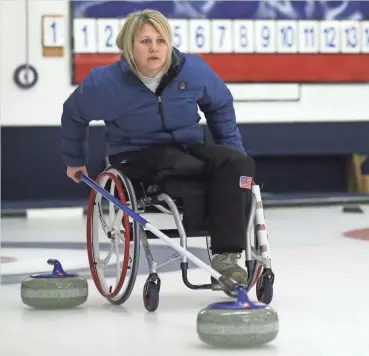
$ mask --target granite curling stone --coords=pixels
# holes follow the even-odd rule
[[[47,273],[33,274],[21,282],[21,298],[24,304],[37,309],[58,309],[73,308],[81,305],[86,302],[88,295],[88,284],[86,280],[76,274],[69,274],[64,271],[59,261],[54,259],[50,259],[46,262],[54,266],[53,272],[48,274]]]
[[[197,322],[197,332],[200,340],[212,346],[223,348],[250,348],[259,347],[275,339],[279,330],[279,322],[277,312],[271,307],[263,303],[249,301],[245,290],[242,287],[239,291],[239,295],[237,301],[214,303],[203,309],[198,313]]]

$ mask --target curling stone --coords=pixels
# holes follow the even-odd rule
[[[214,303],[203,309],[198,313],[197,322],[197,332],[200,340],[212,346],[223,348],[249,348],[261,346],[275,339],[279,330],[278,314],[275,310],[263,303],[255,302],[250,301],[244,288],[240,287],[238,290],[238,297],[236,301]]]
[[[54,266],[52,273],[34,274],[23,280],[21,284],[21,298],[24,304],[37,309],[50,309],[71,308],[76,307],[84,303],[88,297],[88,286],[87,281],[76,274],[69,274],[64,271],[59,260],[49,259],[47,263]]]

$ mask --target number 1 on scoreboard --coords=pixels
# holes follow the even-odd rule
[[[74,53],[93,53],[97,52],[97,31],[96,27],[97,27],[95,19],[88,19],[78,18],[74,20],[74,27],[73,25],[74,31]]]
[[[42,17],[43,47],[61,47],[65,45],[65,34],[64,17],[60,16],[48,16],[46,15]]]

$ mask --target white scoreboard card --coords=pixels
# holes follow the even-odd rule
[[[319,31],[319,21],[299,21],[298,25],[299,37],[299,42],[298,51],[301,53],[318,53],[319,51],[320,36]]]
[[[171,26],[173,39],[173,46],[182,52],[188,52],[189,50],[189,30],[188,21],[183,19],[170,19],[169,22]]]
[[[360,40],[361,46],[361,52],[364,53],[369,53],[369,21],[362,21],[361,24],[361,29],[360,33],[361,41]]]
[[[251,53],[255,51],[254,23],[250,20],[233,20],[233,48],[234,52],[239,53]]]
[[[211,28],[209,20],[194,19],[189,21],[189,52],[194,53],[209,53],[211,50]]]
[[[121,28],[121,22],[119,19],[109,18],[105,18],[101,19],[97,19],[97,39],[98,37],[97,43],[98,53],[118,53],[119,51],[116,45],[116,38]]]
[[[256,20],[254,29],[255,33],[255,38],[256,52],[261,53],[275,53],[277,49],[276,40],[276,22],[268,20]]]
[[[340,45],[340,51],[343,53],[360,53],[360,21],[341,21],[340,24],[341,24]]]
[[[95,19],[83,18],[78,18],[74,20],[74,34],[73,32],[74,40],[74,53],[97,53],[97,28]]]
[[[320,53],[339,53],[340,49],[340,33],[341,35],[340,26],[340,21],[320,21]]]
[[[282,53],[297,53],[298,49],[299,36],[298,31],[298,25],[297,21],[291,21],[277,21],[277,30],[276,34],[277,38],[277,52]]]
[[[233,50],[233,46],[232,39],[233,35],[232,20],[212,20],[211,25],[211,52],[216,53],[231,53]]]

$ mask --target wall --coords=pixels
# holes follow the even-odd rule
[[[270,191],[334,191],[346,189],[343,155],[358,151],[369,153],[369,140],[364,139],[369,129],[369,84],[305,84],[256,84],[240,85],[228,85],[235,96],[237,117],[247,150],[257,158],[259,175]],[[8,202],[33,201],[37,200],[52,201],[55,206],[60,199],[86,198],[86,190],[73,184],[65,176],[58,149],[59,139],[58,129],[63,102],[73,89],[71,82],[71,62],[69,54],[69,40],[68,25],[65,30],[65,52],[63,58],[43,58],[41,47],[41,16],[45,14],[65,14],[65,24],[69,22],[67,1],[57,0],[29,0],[29,62],[38,70],[39,80],[36,86],[29,90],[21,90],[13,83],[13,73],[16,67],[26,62],[26,41],[25,0],[0,0],[1,69],[0,76],[0,99],[2,134],[2,200]],[[103,168],[102,128],[96,127],[92,129],[90,142],[91,156],[90,171],[96,174]],[[277,154],[279,158],[270,158]]]
[[[29,62],[36,67],[40,76],[38,84],[29,91],[21,90],[14,85],[12,75],[17,66],[24,63],[26,59],[25,16],[25,0],[3,0],[3,7],[1,12],[2,60],[1,72],[2,106],[2,126],[29,125],[59,125],[62,102],[69,94],[74,87],[70,85],[71,67],[69,52],[69,39],[68,26],[65,29],[66,52],[63,58],[43,58],[41,47],[41,16],[45,14],[65,14],[65,22],[68,24],[68,2],[60,0],[29,0]],[[231,84],[230,87],[236,99],[237,118],[240,123],[322,121],[332,121],[369,120],[369,110],[367,104],[367,97],[369,97],[369,84],[355,84],[329,85],[309,84],[303,85],[293,84]]]

